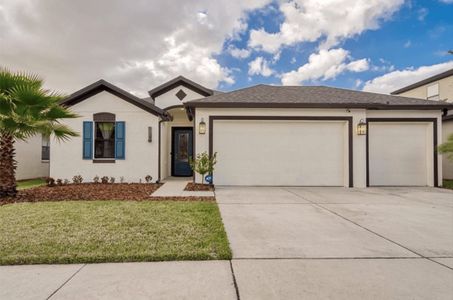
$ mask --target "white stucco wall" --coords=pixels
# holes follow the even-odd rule
[[[361,119],[372,118],[390,118],[394,117],[405,118],[438,118],[438,138],[441,139],[442,132],[441,127],[441,111],[383,111],[369,111],[362,109],[353,109],[349,110],[343,109],[264,109],[242,108],[238,109],[230,108],[197,108],[194,133],[196,137],[195,154],[205,151],[209,152],[209,116],[233,115],[236,116],[323,116],[332,116],[353,117],[353,179],[355,187],[366,187],[366,136],[356,134],[356,128]],[[202,135],[198,134],[198,125],[203,117],[208,126],[206,134]],[[442,177],[442,170],[441,161],[439,155],[438,169],[439,183],[441,183]],[[196,181],[201,183],[201,178],[197,173]],[[231,141],[231,147],[236,147],[234,141]],[[392,148],[392,145],[387,146]]]
[[[42,139],[41,135],[36,135],[24,141],[16,141],[15,145],[17,165],[16,174],[16,179],[19,180],[29,179],[49,176],[49,162],[41,160],[42,143]]]
[[[86,183],[90,181],[96,176],[104,176],[115,177],[118,183],[121,176],[128,182],[138,182],[141,178],[143,182],[146,175],[151,175],[154,181],[158,179],[158,129],[159,117],[143,110],[105,91],[74,105],[70,109],[82,117],[74,119],[63,120],[65,124],[80,133],[80,137],[75,137],[66,142],[58,142],[52,141],[50,155],[51,159],[50,172],[51,177],[71,180],[74,175],[81,175]],[[93,113],[108,112],[116,115],[116,121],[124,121],[126,129],[125,160],[118,160],[114,163],[93,163],[93,160],[83,160],[82,155],[82,131],[83,121],[93,121]],[[153,138],[152,142],[148,143],[148,129],[151,125]]]
[[[192,91],[192,90],[181,85],[179,85],[179,86],[155,98],[155,100],[154,104],[158,107],[162,109],[165,109],[172,106],[181,105],[186,102],[191,100],[203,98],[204,96],[196,92]],[[175,95],[177,94],[179,90],[183,90],[186,95],[183,99],[184,100],[179,100],[179,98]]]

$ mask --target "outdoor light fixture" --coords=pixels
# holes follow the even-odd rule
[[[148,127],[148,142],[150,142],[151,144],[152,140],[152,127]]]
[[[362,119],[361,119],[358,124],[357,127],[357,134],[360,135],[366,135],[367,133],[367,126],[366,122]]]
[[[204,118],[202,118],[199,124],[199,134],[205,134],[206,132],[206,124],[203,119]]]

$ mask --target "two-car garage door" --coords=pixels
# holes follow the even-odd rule
[[[214,174],[214,180],[217,185],[243,185],[326,186],[349,186],[349,132],[350,128],[348,120],[242,120],[215,120],[212,136],[213,140],[213,151],[218,153],[218,161]]]

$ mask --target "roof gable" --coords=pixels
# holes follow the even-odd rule
[[[449,70],[433,76],[432,76],[420,81],[407,86],[399,89],[390,93],[393,95],[396,95],[416,88],[432,82],[437,81],[450,76],[453,76],[453,69]]]
[[[162,110],[151,103],[139,98],[124,90],[102,79],[77,91],[72,94],[63,100],[60,104],[68,106],[71,106],[83,101],[103,91],[108,92],[138,107],[146,111],[162,118],[167,119],[168,115]]]
[[[151,98],[154,99],[159,96],[181,85],[203,96],[209,96],[213,95],[214,91],[198,84],[182,76],[179,76],[153,89],[148,92]]]

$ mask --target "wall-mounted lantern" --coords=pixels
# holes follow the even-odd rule
[[[148,127],[148,142],[151,143],[152,141],[152,127]]]
[[[367,125],[366,123],[362,118],[357,125],[357,135],[366,135],[367,133]]]
[[[203,119],[204,118],[202,118],[199,124],[199,134],[205,134],[206,132],[206,124]]]

